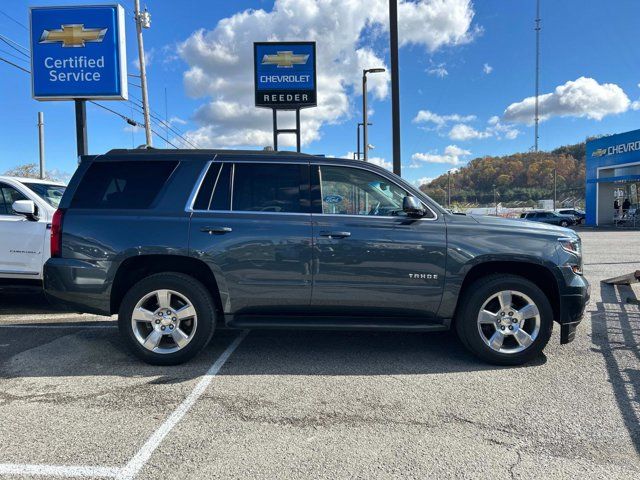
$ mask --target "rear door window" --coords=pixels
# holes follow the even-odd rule
[[[198,194],[193,205],[193,210],[209,210],[228,211],[230,208],[230,180],[232,168],[231,164],[212,163],[203,181]]]
[[[232,210],[237,211],[267,212],[280,213],[298,213],[306,210],[303,206],[303,198],[309,193],[302,190],[307,184],[305,178],[305,168],[308,172],[308,165],[288,164],[237,163],[234,168]]]
[[[145,209],[150,207],[164,186],[179,162],[175,161],[120,161],[94,162],[88,169],[83,177],[71,202],[71,208],[98,209]]]

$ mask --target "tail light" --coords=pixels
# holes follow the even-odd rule
[[[53,216],[51,227],[51,244],[50,242],[51,257],[60,257],[62,248],[62,228],[63,224],[64,210],[60,209],[57,209]]]

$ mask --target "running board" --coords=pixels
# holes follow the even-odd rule
[[[425,323],[425,319],[400,317],[335,317],[313,316],[278,316],[256,315],[236,315],[234,316],[226,316],[226,326],[230,328],[249,329],[290,329],[323,330],[354,330],[407,331],[423,332],[440,331],[447,331],[449,327],[440,323]]]

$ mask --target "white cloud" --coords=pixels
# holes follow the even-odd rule
[[[426,70],[428,74],[436,76],[440,78],[443,78],[448,75],[448,72],[446,68],[444,63],[440,63],[442,64],[435,65],[431,67]]]
[[[349,95],[360,95],[362,68],[385,67],[382,50],[377,52],[363,44],[363,38],[368,32],[387,31],[388,0],[276,0],[271,10],[244,10],[220,21],[210,30],[199,29],[177,47],[179,55],[189,65],[183,79],[187,95],[197,98],[208,98],[207,103],[197,109],[194,117],[199,127],[186,135],[201,146],[270,146],[272,139],[271,111],[254,108],[252,58],[254,41],[318,40],[317,60],[318,70],[318,107],[304,110],[301,116],[303,145],[320,138],[322,125],[340,123],[351,116],[354,109]],[[432,52],[442,47],[459,45],[471,41],[479,29],[472,27],[474,12],[471,0],[406,0],[399,3],[400,45],[418,45]],[[374,100],[388,97],[389,73],[369,75],[368,84]],[[295,137],[288,135],[280,137],[283,145],[292,145]]]
[[[381,157],[368,157],[368,162],[376,165],[386,169],[392,171],[393,167],[392,162],[388,161]]]
[[[468,115],[454,114],[442,115],[426,110],[420,110],[411,122],[418,124],[433,125],[439,131],[451,124],[453,124],[447,135],[452,141],[466,141],[494,137],[499,140],[504,139],[513,139],[517,137],[520,132],[513,126],[501,123],[499,117],[495,116],[490,118],[487,126],[483,129],[477,129],[467,124],[477,119],[476,115]]]
[[[480,139],[490,137],[491,133],[487,131],[479,131],[472,127],[465,124],[455,124],[451,129],[448,135],[451,140],[458,141],[465,141],[475,139]]]
[[[431,183],[434,179],[433,177],[422,177],[413,181],[413,184],[418,187],[419,187],[423,185]]]
[[[420,110],[411,122],[419,124],[422,123],[432,123],[438,127],[442,127],[451,122],[469,122],[475,120],[477,116],[471,115],[462,115],[458,114],[440,115],[427,110]]]
[[[493,67],[488,64],[489,63],[484,63],[483,66],[483,73],[489,75],[487,74],[491,74],[493,70]]]
[[[539,96],[539,119],[543,121],[555,116],[562,116],[585,117],[591,119],[600,120],[608,115],[623,113],[629,109],[631,105],[629,98],[618,85],[609,83],[600,84],[592,78],[581,77],[573,81],[569,81],[555,88],[554,92],[545,94]],[[508,106],[503,115],[504,120],[509,122],[530,124],[534,123],[535,97],[528,97],[521,101]]]
[[[433,152],[425,153],[414,153],[411,158],[414,162],[414,165],[420,162],[428,163],[445,164],[458,165],[464,162],[463,157],[471,155],[470,151],[460,148],[455,145],[448,145],[445,149],[443,154],[431,153]]]
[[[146,68],[149,68],[152,64],[156,54],[156,52],[155,48],[150,48],[152,49],[146,50],[144,52],[145,62]],[[140,69],[140,64],[138,56],[136,54],[136,57],[131,63],[134,69],[139,71]]]

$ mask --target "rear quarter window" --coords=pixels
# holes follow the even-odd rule
[[[71,208],[98,209],[145,209],[150,207],[179,163],[175,161],[139,161],[121,161],[95,162],[89,166],[80,183],[70,204]]]

